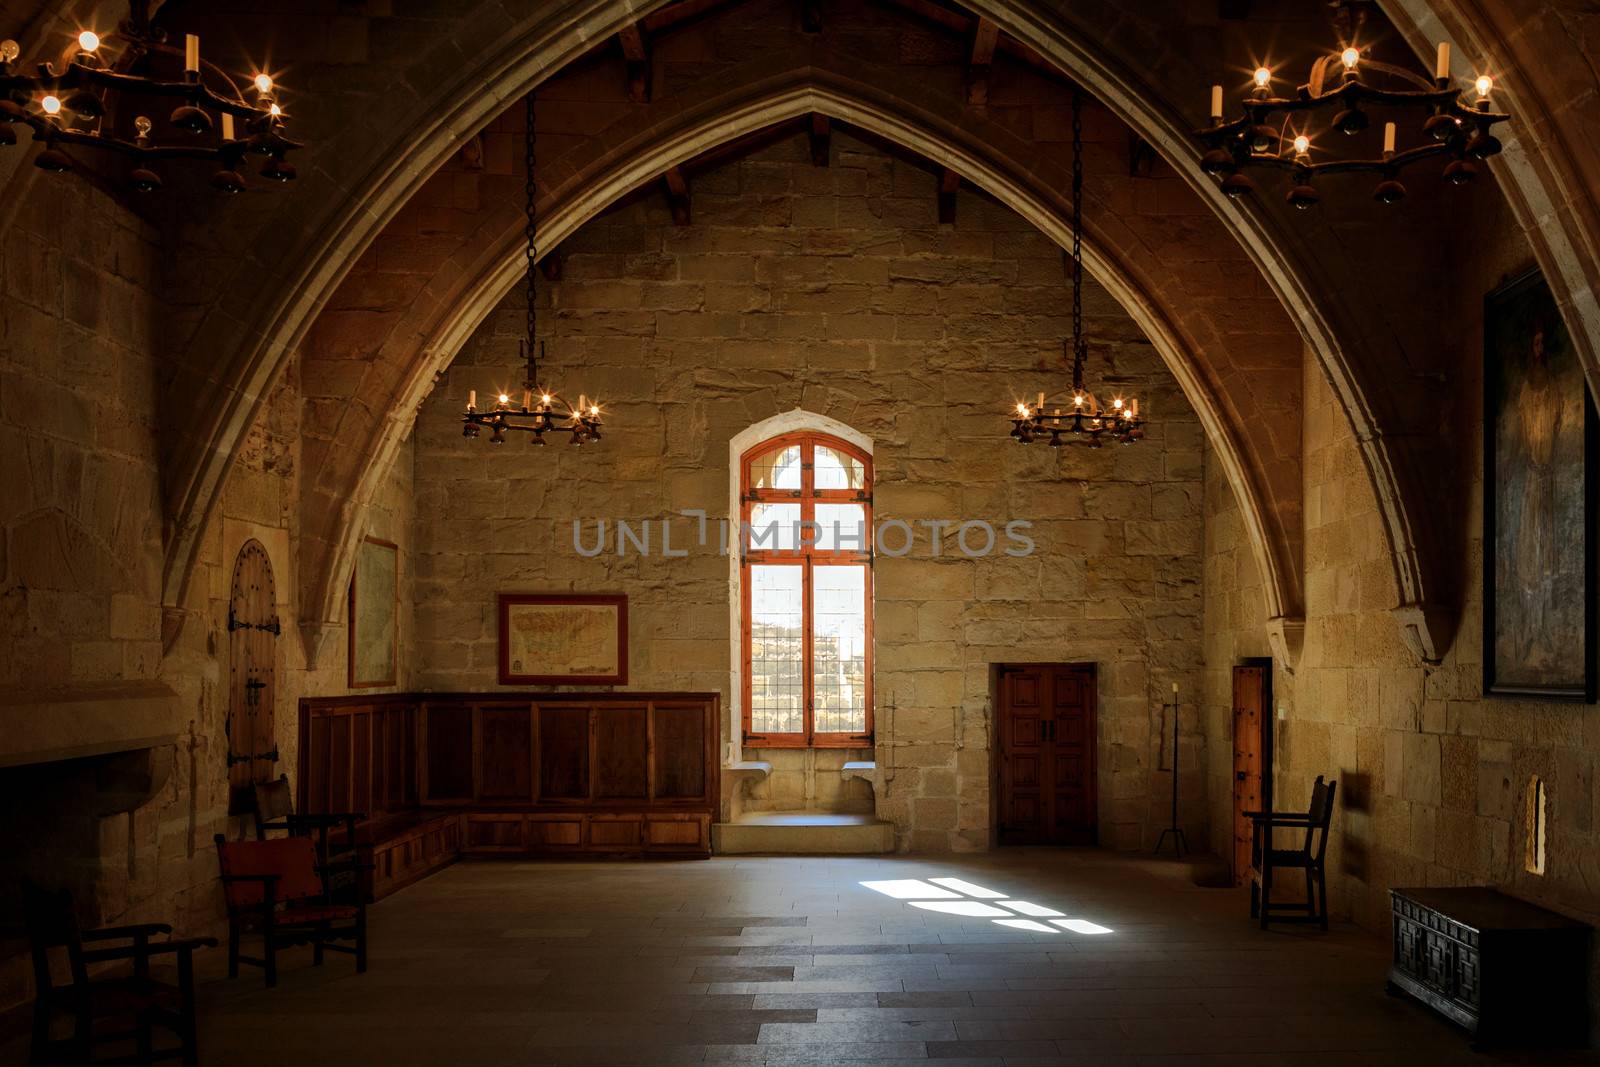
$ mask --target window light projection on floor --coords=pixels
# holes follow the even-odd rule
[[[1006,894],[954,877],[935,877],[926,879],[898,879],[859,882],[862,886],[920,909],[965,917],[990,918],[996,925],[1029,932],[1055,934],[1064,930],[1086,935],[1098,935],[1114,933],[1111,928],[1084,919],[1066,918],[1061,911],[1027,901],[1010,899]]]

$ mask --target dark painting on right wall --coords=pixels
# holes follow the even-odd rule
[[[1484,673],[1485,693],[1593,701],[1595,696],[1594,571],[1590,559],[1594,545],[1596,419],[1580,363],[1546,282],[1534,271],[1494,290],[1485,301]]]

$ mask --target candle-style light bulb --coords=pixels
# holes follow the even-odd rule
[[[1486,99],[1492,91],[1494,83],[1492,77],[1485,75],[1480,75],[1475,82],[1475,88],[1480,98]]]
[[[41,107],[46,114],[53,116],[59,115],[62,106],[59,98],[54,95],[45,95],[41,100]]]
[[[509,395],[502,392],[497,397],[498,402],[503,405],[509,403]]]
[[[1293,141],[1294,150],[1297,155],[1306,155],[1309,151],[1310,141],[1308,136],[1302,134],[1296,136]]]
[[[265,95],[271,93],[274,87],[274,82],[270,75],[263,72],[255,75],[253,80],[254,86],[258,94]]]
[[[99,35],[90,30],[83,30],[78,35],[77,39],[79,47],[82,52],[91,54],[97,51],[101,43]]]
[[[10,39],[0,40],[0,62],[9,64],[16,61],[20,55],[20,47],[17,41]]]
[[[1016,405],[1016,410],[1019,416],[1025,418],[1029,415],[1029,411],[1028,407],[1024,401],[1018,401]]]
[[[1341,54],[1341,60],[1344,66],[1348,70],[1354,70],[1359,62],[1360,58],[1360,51],[1353,46],[1345,48]]]
[[[1264,89],[1267,88],[1272,78],[1272,73],[1270,69],[1264,66],[1256,68],[1253,76],[1256,87]]]
[[[544,393],[541,396],[541,404],[547,407],[553,402],[552,394]]]
[[[274,120],[282,117],[282,108],[276,103],[272,103],[269,108],[269,113]]]

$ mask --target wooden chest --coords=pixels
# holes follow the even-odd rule
[[[1389,990],[1409,994],[1464,1028],[1482,1044],[1535,1045],[1581,1045],[1587,1041],[1587,950],[1589,926],[1485,887],[1391,889],[1393,924],[1393,964],[1389,973]]]

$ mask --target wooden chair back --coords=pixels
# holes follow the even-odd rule
[[[253,788],[254,796],[254,820],[257,840],[266,839],[266,830],[263,824],[283,821],[294,812],[293,795],[287,775],[282,775],[278,779],[256,783]]]
[[[301,835],[259,841],[217,841],[220,869],[224,877],[225,897],[230,910],[259,907],[265,898],[265,887],[259,876],[274,875],[273,894],[275,902],[282,903],[324,897],[324,882],[319,870],[316,843],[310,838]]]
[[[36,987],[42,999],[57,991],[52,974],[50,954],[53,949],[65,948],[73,986],[87,985],[88,977],[82,947],[81,932],[72,895],[65,890],[46,890],[27,878],[23,882],[25,923],[30,944]]]
[[[1325,858],[1333,811],[1337,782],[1326,782],[1320,774],[1315,780],[1308,809],[1308,823],[1304,851],[1320,866]]]

